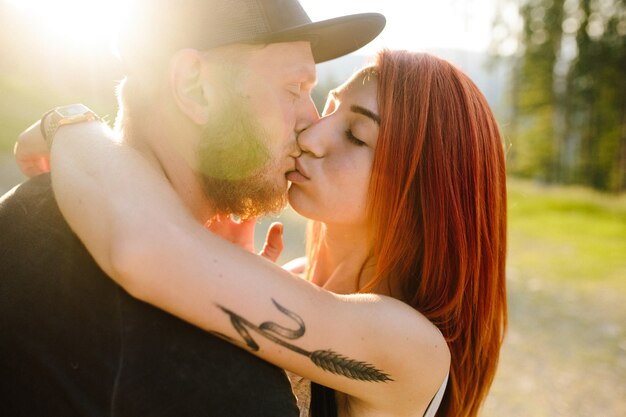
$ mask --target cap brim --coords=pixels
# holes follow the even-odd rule
[[[341,57],[357,50],[369,43],[381,33],[385,26],[386,20],[382,14],[376,13],[365,13],[345,16],[307,24],[274,33],[262,40],[275,42],[280,41],[293,41],[302,40],[311,42],[311,46],[315,62],[319,63]]]

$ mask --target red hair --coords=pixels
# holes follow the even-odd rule
[[[402,294],[392,294],[422,313],[442,331],[451,352],[451,366],[448,386],[437,417],[475,417],[494,379],[507,320],[505,270],[506,240],[506,190],[504,148],[495,119],[484,96],[467,76],[448,62],[428,54],[385,50],[379,53],[375,66],[363,70],[363,74],[374,73],[378,81],[378,104],[381,121],[371,177],[368,201],[372,235],[372,255],[377,262],[374,278],[359,292],[370,292],[381,286],[402,289]],[[315,265],[321,237],[320,223],[314,223],[310,229],[308,251],[311,269]]]
[[[378,101],[381,123],[371,179],[369,201],[373,232],[373,252],[378,262],[375,278],[363,291],[370,290],[384,280],[395,280],[403,290],[402,299],[422,313],[442,331],[451,351],[450,383],[437,416],[476,416],[494,378],[507,319],[505,280],[506,231],[506,190],[504,150],[497,124],[484,96],[466,75],[449,63],[434,56],[403,51],[382,51],[375,66],[378,79]]]

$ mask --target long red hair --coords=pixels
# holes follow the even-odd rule
[[[497,124],[485,98],[473,82],[461,71],[442,59],[423,53],[383,50],[378,56],[374,66],[363,71],[374,73],[378,81],[378,104],[381,121],[370,183],[369,207],[372,235],[372,255],[377,261],[375,277],[361,292],[369,292],[383,285],[403,290],[396,296],[422,313],[442,331],[451,352],[451,366],[448,386],[437,417],[475,417],[494,379],[507,321],[505,270],[506,242],[506,190],[504,149]],[[313,224],[308,242],[310,267],[315,267],[320,236],[320,224]]]

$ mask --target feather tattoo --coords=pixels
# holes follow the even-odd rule
[[[327,371],[353,379],[365,381],[378,382],[392,381],[389,375],[377,369],[373,366],[364,362],[353,360],[338,354],[330,350],[317,350],[308,354],[311,361],[319,367]]]
[[[289,310],[272,299],[272,301],[277,309],[296,323],[297,329],[290,329],[272,322],[264,322],[258,326],[219,304],[218,307],[228,315],[233,326],[237,332],[242,338],[248,348],[254,352],[259,351],[259,346],[252,337],[250,330],[292,351],[308,357],[314,364],[323,370],[355,380],[375,382],[385,382],[394,380],[388,374],[365,362],[348,358],[329,349],[317,350],[310,352],[284,340],[295,340],[303,336],[306,330],[304,322],[297,314]]]

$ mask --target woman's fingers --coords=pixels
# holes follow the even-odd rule
[[[31,177],[50,171],[50,151],[44,139],[39,126],[40,122],[36,122],[18,136],[14,149],[14,153],[16,161],[20,169],[26,176]]]
[[[262,250],[259,254],[272,262],[276,262],[282,252],[284,245],[282,233],[283,233],[283,224],[276,222],[271,224],[268,230],[264,246]]]
[[[254,235],[256,219],[240,220],[235,220],[229,216],[216,216],[213,220],[206,225],[207,229],[223,238],[248,250],[254,252]],[[276,222],[271,224],[268,230],[263,248],[258,254],[275,263],[282,252],[284,246],[282,237],[283,227],[281,223]]]

